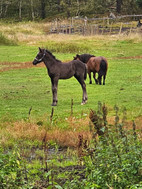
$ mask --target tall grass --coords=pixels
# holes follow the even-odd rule
[[[0,32],[0,45],[10,45],[8,46],[14,45],[12,46],[17,45],[17,41],[12,39],[10,39],[4,35],[4,34]]]
[[[125,40],[131,40],[134,42],[142,42],[142,38],[140,33],[132,33],[128,35],[124,34],[120,35],[116,35],[108,36],[103,35],[87,36],[59,34],[60,35],[55,34],[49,35],[50,27],[50,23],[36,22],[24,22],[12,24],[6,24],[1,22],[1,25],[0,32],[2,32],[9,38],[13,38],[13,37],[17,38],[19,42],[31,45],[49,45],[47,44],[51,42],[49,41],[60,42],[70,42],[76,40],[80,41],[84,40],[84,45],[86,44],[85,41],[87,40],[94,41],[94,39],[106,42],[110,41]],[[91,44],[90,49],[92,46]]]
[[[47,43],[47,49],[49,49],[53,52],[60,53],[58,52],[63,53],[74,53],[79,52],[77,53],[82,52],[89,52],[90,50],[89,46],[88,46],[85,44],[80,45],[80,43],[74,43],[74,41],[70,42],[71,41],[67,42],[69,41],[65,42],[66,41],[62,42],[50,41]]]

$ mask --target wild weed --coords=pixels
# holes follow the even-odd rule
[[[131,132],[125,129],[126,111],[124,108],[123,114],[123,118],[120,120],[119,113],[119,108],[115,105],[115,120],[114,125],[109,125],[107,121],[107,109],[105,105],[102,105],[99,101],[98,107],[98,111],[90,110],[90,118],[94,126],[93,133],[94,138],[91,145],[87,148],[86,153],[84,156],[84,164],[86,167],[84,175],[86,177],[82,179],[80,183],[81,178],[72,180],[71,184],[69,188],[76,188],[75,183],[80,189],[87,188],[101,188],[105,189],[112,188],[116,189],[127,188],[136,188],[137,186],[142,187],[142,181],[141,183],[142,173],[142,145],[141,140],[137,137],[136,128],[135,122],[133,120],[133,127]],[[79,144],[82,144],[82,137],[79,137]]]

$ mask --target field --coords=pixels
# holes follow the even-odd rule
[[[127,36],[122,35],[108,36],[88,36],[66,35],[62,34],[56,35],[46,35],[45,31],[49,24],[37,23],[13,24],[11,25],[2,23],[0,39],[0,118],[0,139],[1,145],[5,152],[11,148],[14,153],[18,150],[20,156],[25,162],[29,158],[28,162],[25,168],[31,171],[28,176],[30,180],[26,186],[30,188],[30,185],[39,188],[41,184],[38,180],[42,176],[37,173],[37,169],[41,169],[40,159],[42,159],[42,167],[47,166],[51,168],[54,164],[58,167],[78,166],[78,153],[79,135],[83,136],[83,140],[91,141],[92,137],[92,133],[90,130],[90,120],[89,118],[90,110],[98,110],[100,103],[106,106],[108,111],[107,120],[110,126],[116,124],[116,117],[119,116],[120,122],[123,122],[124,114],[127,119],[125,126],[128,130],[132,128],[132,121],[135,120],[136,128],[141,130],[142,118],[142,43],[141,35],[135,34]],[[104,56],[108,59],[109,65],[105,86],[96,85],[94,80],[92,85],[89,84],[89,79],[87,76],[86,85],[88,96],[88,101],[86,105],[81,106],[82,94],[81,87],[75,78],[59,81],[58,92],[58,106],[52,109],[51,103],[52,99],[51,84],[47,71],[43,63],[33,67],[32,62],[38,51],[38,47],[44,47],[49,49],[56,57],[64,62],[71,61],[76,54],[89,53],[98,56]],[[49,168],[45,177],[49,177],[53,181],[53,176]],[[38,174],[37,179],[33,185],[31,181],[36,173]],[[60,154],[55,149],[66,148],[65,152],[62,150]],[[56,181],[64,177],[62,169],[62,173]],[[49,160],[44,162],[48,157],[51,162],[47,163]],[[17,179],[14,174],[12,178]],[[13,156],[13,164],[15,160]],[[45,178],[41,179],[45,182]],[[15,183],[19,183],[16,179]],[[16,186],[9,182],[12,186]],[[48,152],[45,151],[48,147]],[[119,109],[117,112],[116,107]],[[12,172],[15,174],[15,170]]]

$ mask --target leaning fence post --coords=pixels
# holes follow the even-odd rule
[[[110,25],[110,32],[109,32],[111,35],[112,27],[112,22]]]
[[[121,22],[119,33],[119,36],[121,34],[123,23]]]
[[[130,26],[129,36],[131,34],[132,30],[132,21],[131,24],[131,28]]]
[[[103,19],[102,30],[102,35],[104,31],[104,17]]]
[[[84,35],[86,35],[87,31],[88,27],[87,29],[87,17],[85,17],[84,22]]]

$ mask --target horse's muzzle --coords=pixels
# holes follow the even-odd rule
[[[33,65],[35,65],[39,62],[36,60],[35,60],[33,61]]]

